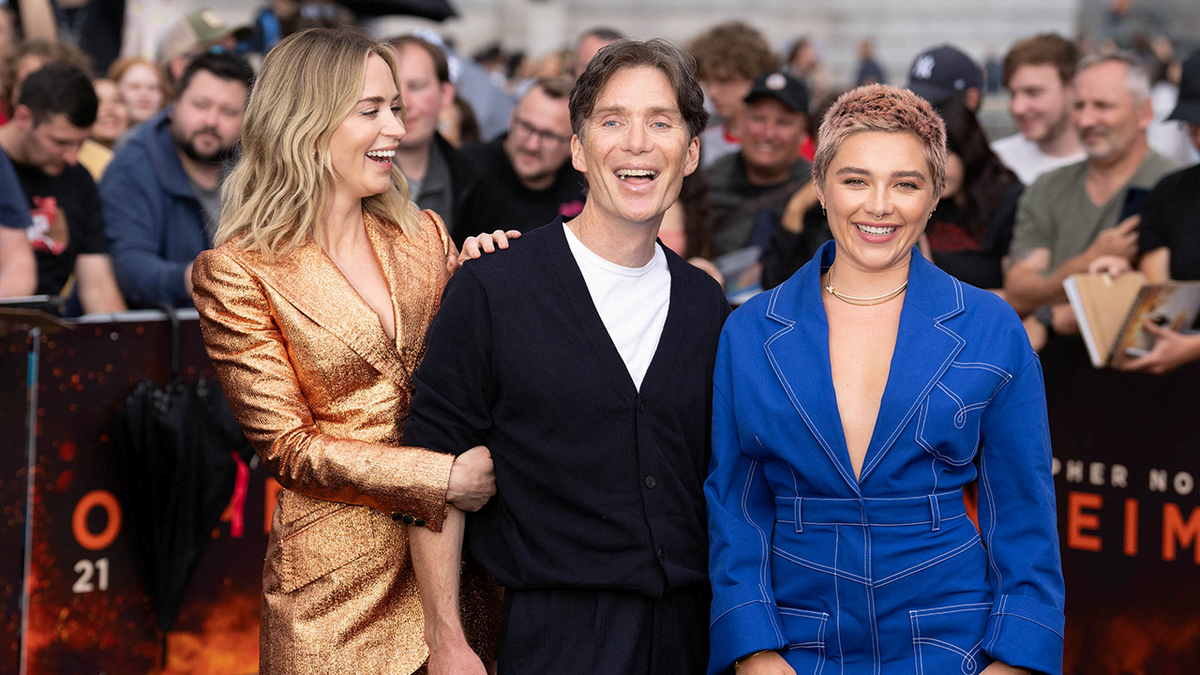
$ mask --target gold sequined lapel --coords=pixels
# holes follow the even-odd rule
[[[415,261],[413,247],[403,245],[405,238],[398,226],[387,227],[364,210],[364,221],[371,244],[390,291],[396,326],[395,348],[400,359],[405,386],[409,385],[411,374],[416,368],[423,353],[416,345],[424,345],[424,323],[413,313],[425,310],[422,306],[402,301],[407,298],[417,297],[421,289],[416,287],[428,284],[428,276],[414,272],[413,267],[420,265],[428,266],[428,261]],[[418,328],[423,332],[420,336],[408,334]]]
[[[260,278],[304,314],[343,342],[384,375],[397,382],[407,383],[408,377],[404,371],[395,343],[388,339],[374,311],[358,294],[315,240],[311,239],[286,260],[279,260],[270,265],[263,265],[256,270]],[[401,330],[401,318],[395,307],[395,287],[392,291],[393,312],[396,312],[397,338]]]

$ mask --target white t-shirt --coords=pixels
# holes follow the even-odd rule
[[[1056,157],[1043,153],[1036,143],[1027,139],[1019,133],[996,141],[991,144],[991,148],[999,157],[1003,163],[1015,172],[1022,183],[1027,186],[1032,185],[1038,176],[1045,172],[1082,161],[1086,159],[1086,153],[1082,151],[1074,155],[1063,157]]]
[[[666,319],[669,307],[671,280],[665,253],[656,243],[654,256],[648,264],[639,268],[624,267],[604,259],[587,248],[575,235],[568,226],[563,224],[566,238],[589,291],[594,304],[638,391],[656,351]]]

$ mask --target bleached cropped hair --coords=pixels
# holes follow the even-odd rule
[[[910,133],[917,137],[924,148],[932,179],[934,195],[941,195],[945,184],[946,134],[943,120],[926,100],[908,90],[889,85],[873,84],[856,88],[839,97],[825,115],[819,129],[817,149],[813,165],[813,177],[816,184],[824,188],[827,171],[842,142],[853,134],[870,131],[896,133]]]

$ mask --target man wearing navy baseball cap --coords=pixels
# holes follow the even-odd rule
[[[977,111],[981,103],[984,84],[984,73],[982,68],[966,54],[952,46],[945,44],[925,51],[918,55],[909,71],[908,89],[936,105],[957,96],[973,112]]]

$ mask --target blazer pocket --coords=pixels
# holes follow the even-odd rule
[[[780,606],[778,610],[783,634],[788,643],[788,650],[785,659],[798,672],[820,674],[825,662],[825,632],[829,615],[825,613]]]
[[[961,466],[973,461],[980,437],[980,424],[985,409],[997,393],[1011,378],[1010,374],[998,367],[982,363],[963,363],[953,362],[924,400],[917,414],[916,440],[926,451],[950,465]]]
[[[909,610],[914,647],[915,669],[916,675],[942,675],[958,673],[965,675],[976,675],[992,662],[980,651],[992,605],[991,603],[970,603],[934,608]]]
[[[385,540],[385,534],[378,525],[371,510],[366,507],[341,504],[339,508],[311,522],[280,540],[281,564],[280,590],[285,593],[291,592],[380,549]]]

